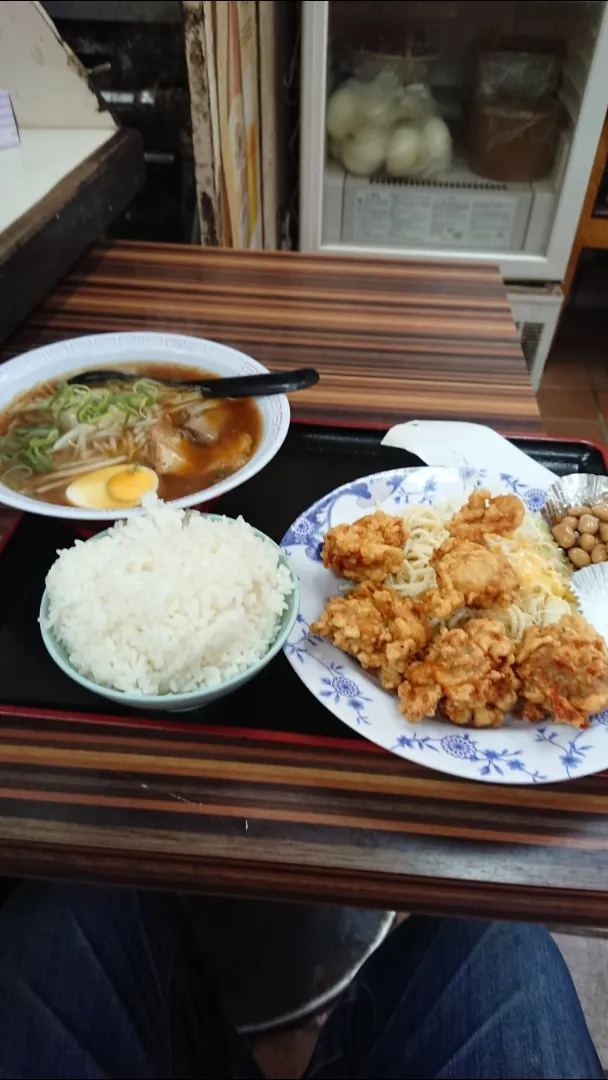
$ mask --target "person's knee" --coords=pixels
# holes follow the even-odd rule
[[[500,944],[506,951],[513,953],[526,962],[526,967],[537,961],[540,968],[561,961],[561,955],[548,930],[542,925],[525,923],[497,921],[486,925],[489,933],[495,938],[500,939]]]
[[[522,923],[496,922],[487,925],[484,935],[488,961],[492,966],[495,976],[509,984],[510,992],[520,989],[528,995],[555,993],[568,997],[574,992],[572,981],[566,964],[549,931],[544,926]]]
[[[425,928],[425,933],[434,935],[432,946],[433,955],[442,955],[448,968],[459,969],[461,977],[489,980],[493,984],[495,993],[500,997],[509,996],[520,990],[526,993],[546,992],[547,986],[571,986],[570,976],[560,952],[547,929],[540,925],[513,922],[472,920],[442,920]]]

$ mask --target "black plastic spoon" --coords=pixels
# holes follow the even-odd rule
[[[259,375],[193,380],[170,379],[154,376],[148,376],[152,380],[167,386],[182,389],[198,389],[202,395],[218,398],[258,397],[293,392],[311,387],[319,381],[319,373],[313,368],[304,368],[296,370]],[[114,370],[101,370],[95,369],[72,376],[68,381],[69,384],[94,385],[108,380],[133,381],[146,377],[139,374],[122,372]]]

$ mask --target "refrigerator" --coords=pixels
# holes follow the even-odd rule
[[[608,11],[602,0],[392,0],[303,0],[300,157],[300,248],[304,251],[414,259],[464,259],[497,264],[504,279],[534,386],[538,385],[564,300],[559,286],[567,265],[602,124],[608,108]]]

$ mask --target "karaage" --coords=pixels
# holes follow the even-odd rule
[[[466,505],[453,515],[446,527],[449,533],[456,538],[482,543],[486,534],[508,535],[514,532],[523,522],[525,511],[524,505],[517,496],[509,494],[492,497],[489,491],[482,489],[477,489],[470,495]]]
[[[363,667],[377,674],[386,689],[396,689],[402,680],[409,660],[426,645],[431,634],[427,620],[416,613],[414,603],[389,586],[379,587],[370,582],[365,582],[346,595],[331,598],[327,603],[318,621],[311,625],[312,632],[326,638],[343,651],[355,657]]]
[[[517,652],[516,671],[522,682],[522,715],[531,720],[538,720],[550,715],[556,721],[582,728],[589,727],[589,716],[608,707],[608,654],[604,641],[581,615],[562,616],[558,623],[544,628],[531,627],[525,631]]]
[[[381,583],[389,574],[396,573],[401,567],[404,553],[403,548],[407,535],[401,518],[389,515],[379,510],[373,514],[367,515],[350,525],[339,525],[329,530],[325,537],[322,555],[324,565],[335,572],[337,576],[358,581],[367,580]]]
[[[423,655],[423,659],[413,662],[408,666],[405,679],[398,688],[401,710],[411,722],[434,714],[438,707],[453,723],[478,727],[499,727],[507,713],[516,704],[519,682],[514,672],[515,646],[503,633],[500,625],[491,619],[481,617],[467,620],[461,627],[452,630],[442,629]]]
[[[513,602],[519,591],[518,578],[507,558],[499,552],[492,552],[485,545],[450,537],[433,554],[430,561],[436,572],[437,588],[428,590],[421,599],[420,606],[425,613],[439,619],[445,619],[461,607],[483,608],[506,607]]]

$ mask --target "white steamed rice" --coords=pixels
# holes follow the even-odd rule
[[[216,686],[245,671],[263,657],[272,643],[294,584],[286,567],[280,563],[277,548],[259,535],[242,519],[210,519],[193,512],[179,511],[148,495],[145,514],[114,525],[107,535],[59,552],[46,580],[49,602],[47,625],[56,639],[64,645],[73,666],[91,681],[123,691],[153,695],[180,693]]]

